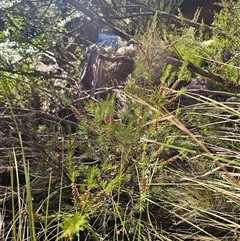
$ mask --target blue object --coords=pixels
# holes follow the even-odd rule
[[[104,33],[99,33],[98,36],[97,43],[104,47],[110,47],[117,48],[119,47],[118,40],[118,36],[112,34]]]
[[[64,0],[59,0],[56,4],[57,7],[63,11],[67,10],[66,9],[66,2],[65,4]]]
[[[58,6],[66,5],[65,4],[63,0],[59,0],[57,3]]]
[[[228,50],[224,50],[222,54],[223,58],[224,63],[225,62],[230,61],[232,57],[232,53]]]

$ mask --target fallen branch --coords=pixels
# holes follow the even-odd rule
[[[116,27],[109,23],[103,19],[96,13],[92,11],[91,11],[85,7],[84,6],[84,5],[80,3],[75,0],[65,0],[65,3],[67,3],[71,5],[88,16],[91,20],[95,21],[101,26],[105,28],[111,33],[116,35],[127,41],[129,41],[132,37],[132,36],[126,33],[125,33]]]
[[[227,79],[222,78],[222,76],[210,72],[205,70],[205,69],[199,67],[188,61],[186,66],[188,70],[198,74],[202,76],[206,77],[212,80],[222,84],[228,87],[238,89],[236,90],[240,90],[240,86],[238,83],[234,83],[231,81]],[[178,67],[180,67],[185,63],[182,61],[166,55],[162,55],[161,58],[163,58],[166,63]]]

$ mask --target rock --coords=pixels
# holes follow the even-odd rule
[[[201,95],[206,96],[206,92],[202,91],[205,90],[211,89],[209,82],[205,79],[203,77],[199,76],[200,77],[193,78],[190,82],[186,87],[186,92],[189,94],[194,93],[192,94],[197,94]],[[181,106],[186,106],[192,105],[197,103],[199,102],[195,99],[190,97],[183,94],[177,98],[177,100]]]
[[[125,46],[118,48],[117,52],[116,50],[116,55],[121,55],[134,56],[135,52],[136,52],[132,43],[130,46]]]
[[[203,20],[205,24],[209,25],[213,22],[214,12],[219,12],[221,9],[221,7],[214,3],[219,2],[221,1],[217,0],[183,0],[179,7],[184,17],[189,19],[193,19],[195,14],[198,9],[200,9],[200,14],[198,18],[198,22],[200,22]]]

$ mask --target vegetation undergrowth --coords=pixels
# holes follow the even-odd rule
[[[215,16],[212,36],[205,34],[203,29],[196,30],[188,26],[176,29],[159,23],[157,13],[151,20],[145,33],[136,37],[135,70],[128,78],[123,90],[118,88],[101,100],[85,100],[81,110],[75,107],[68,93],[57,91],[41,76],[28,76],[18,73],[0,70],[1,111],[3,115],[1,133],[4,143],[0,151],[2,157],[1,166],[1,193],[0,234],[2,240],[132,240],[239,240],[239,206],[240,202],[239,169],[239,119],[240,115],[238,89],[239,72],[238,67],[238,28],[235,22],[240,13],[236,2],[222,0],[223,11]],[[66,117],[62,119],[50,116],[53,111],[46,103],[51,102],[56,103],[54,98],[59,98],[75,118]],[[190,68],[192,66],[203,69],[221,77],[225,82],[208,79],[200,76]],[[231,52],[231,57],[226,60],[225,51]],[[224,31],[226,35],[222,37],[216,29]],[[189,87],[193,80],[197,81],[193,88]],[[54,82],[54,77],[50,76],[49,82]],[[78,73],[72,73],[73,80]],[[198,89],[199,81],[203,88]]]

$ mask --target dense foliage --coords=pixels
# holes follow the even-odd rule
[[[222,0],[220,13],[216,13],[211,27],[196,22],[198,12],[193,21],[169,14],[175,12],[181,1],[77,1],[73,0],[57,1],[4,1],[0,6],[1,19],[0,46],[0,205],[0,240],[177,240],[218,240],[239,241],[239,167],[240,154],[239,141],[239,60],[239,23],[240,11],[237,1]],[[132,38],[134,45],[130,52],[120,54],[115,50],[92,45],[90,35],[84,35],[79,21],[83,15],[94,18],[84,26],[99,27],[99,31],[109,31],[122,37],[122,47],[131,44],[123,41]],[[157,10],[166,11],[165,15]]]

